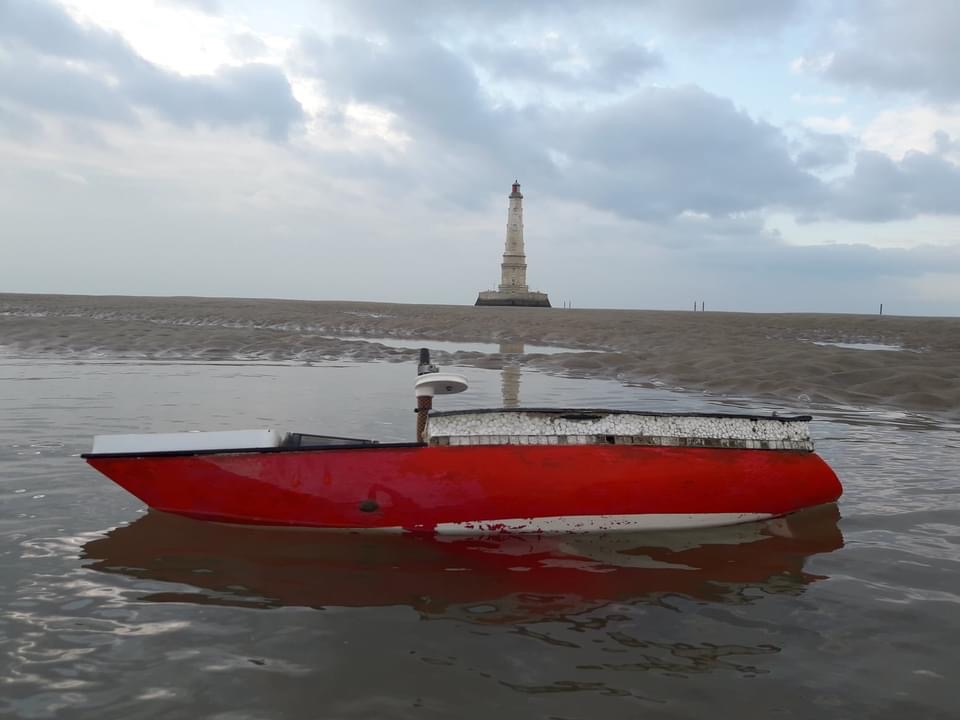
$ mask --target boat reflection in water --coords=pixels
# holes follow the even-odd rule
[[[843,546],[837,506],[830,504],[766,522],[700,531],[595,535],[462,537],[343,533],[309,530],[268,529],[207,523],[154,511],[83,546],[88,569],[180,584],[167,591],[148,593],[142,600],[267,608],[283,606],[320,607],[361,607],[407,606],[426,616],[458,618],[481,623],[524,623],[570,616],[613,603],[657,602],[667,594],[714,602],[744,602],[760,593],[800,593],[806,585],[825,578],[804,570],[808,558]]]

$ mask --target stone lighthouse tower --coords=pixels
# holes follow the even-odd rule
[[[496,291],[480,291],[475,306],[514,306],[551,307],[546,293],[539,292],[530,292],[526,279],[527,263],[524,249],[522,196],[519,183],[515,181],[509,199],[505,248],[501,265],[501,281]]]

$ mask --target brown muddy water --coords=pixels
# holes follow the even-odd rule
[[[0,360],[0,716],[19,718],[564,718],[711,717],[956,718],[960,713],[957,685],[960,654],[960,429],[949,417],[898,410],[820,404],[812,427],[818,450],[836,469],[846,488],[839,506],[768,523],[696,533],[456,540],[256,529],[199,523],[145,511],[140,503],[81,461],[94,433],[262,427],[406,441],[413,434],[412,364],[381,362],[204,362],[9,350]],[[473,385],[465,395],[437,400],[445,408],[524,404],[680,410],[775,410],[773,404],[532,372],[506,363],[504,369],[460,368]]]

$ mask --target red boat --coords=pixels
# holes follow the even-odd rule
[[[390,443],[268,430],[230,432],[97,436],[88,463],[155,509],[200,519],[237,523],[350,530],[406,531],[451,534],[601,532],[718,526],[768,519],[837,500],[843,490],[834,472],[813,450],[806,417],[568,409],[509,409],[431,412],[432,396],[466,390],[464,378],[437,372],[424,351],[416,387],[418,402],[417,443]]]

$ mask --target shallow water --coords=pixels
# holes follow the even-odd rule
[[[431,339],[355,336],[345,336],[337,339],[356,340],[379,344],[389,347],[405,349],[418,349],[427,345],[432,351],[440,351],[449,353],[468,352],[491,354],[556,354],[583,351],[579,349],[546,345],[528,344],[517,342],[485,343],[481,342],[455,341],[446,341]]]
[[[813,344],[823,346],[830,346],[848,349],[870,351],[880,351],[897,352],[905,350],[902,346],[889,344],[877,343],[836,342],[820,341],[814,341]]]
[[[204,363],[95,360],[83,362],[8,354],[0,362],[0,717],[120,718],[441,717],[604,718],[736,716],[834,717],[956,717],[957,650],[960,634],[960,515],[960,429],[932,415],[819,406],[813,428],[819,452],[834,466],[846,487],[839,506],[770,523],[696,533],[591,537],[437,540],[415,537],[374,538],[203,524],[153,513],[80,461],[93,433],[262,427],[407,441],[413,433],[412,366],[386,363]],[[462,369],[473,386],[467,394],[437,401],[446,409],[507,404],[703,410],[772,409],[755,403],[524,372],[513,366],[502,371]]]

